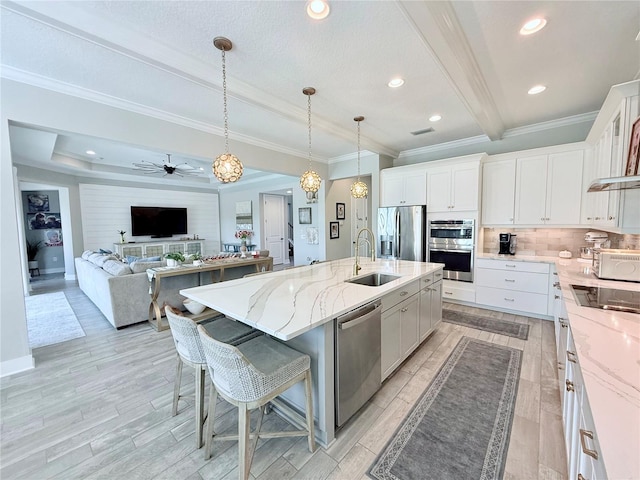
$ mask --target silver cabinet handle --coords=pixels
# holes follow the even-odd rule
[[[404,308],[403,309],[402,307],[401,312],[405,312],[409,310],[408,309],[407,307]]]
[[[567,360],[573,363],[577,363],[576,357],[576,353],[571,351],[568,351],[567,349]]]
[[[565,382],[567,392],[575,392],[574,383],[567,379]]]
[[[453,292],[443,291],[443,294],[448,295],[453,295]]]
[[[401,293],[400,291],[400,296],[404,296],[408,294],[408,292],[406,291],[402,291]]]
[[[560,299],[561,297],[557,295],[554,295],[554,299]]]
[[[598,458],[598,454],[597,450],[587,449],[585,437],[593,439],[593,433],[594,432],[582,429],[579,429],[580,434],[580,438],[582,450],[585,454],[590,456],[597,460]]]
[[[554,282],[553,285],[553,287],[557,287],[556,288],[560,286],[560,283],[558,282]]]
[[[505,277],[505,282],[508,282],[515,283],[516,280],[514,279],[506,279]]]
[[[516,299],[504,297],[504,299],[505,301],[514,302],[515,300]]]
[[[512,268],[516,268],[516,266],[514,263],[513,265],[509,264],[505,264],[505,267]]]
[[[563,320],[565,319],[559,318],[559,323],[562,329],[563,328],[567,328],[568,326],[568,324],[564,321]]]
[[[437,277],[441,277],[442,275],[442,273],[436,273],[435,276]]]

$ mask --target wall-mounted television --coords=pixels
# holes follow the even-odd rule
[[[131,206],[131,214],[132,236],[150,236],[155,238],[168,237],[179,234],[187,234],[187,208],[161,207]]]

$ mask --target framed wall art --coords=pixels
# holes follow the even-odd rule
[[[344,220],[345,218],[345,203],[336,203],[336,219],[339,220]]]
[[[638,174],[638,167],[640,159],[640,117],[634,123],[632,127],[630,140],[629,151],[625,171],[625,176],[632,176]]]
[[[330,239],[338,239],[339,237],[339,222],[335,221],[337,222],[330,222]]]
[[[299,224],[311,224],[312,222],[312,218],[311,207],[302,207],[304,208],[299,208]]]

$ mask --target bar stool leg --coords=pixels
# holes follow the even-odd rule
[[[204,399],[205,369],[203,365],[200,365],[195,368],[195,401],[196,419],[195,417],[196,425],[196,438],[197,448],[201,448],[203,444],[203,434],[204,412]]]
[[[249,467],[248,463],[249,445],[250,423],[250,413],[245,402],[239,402],[238,407],[238,420],[239,458],[238,462],[239,474],[239,479],[248,480],[249,476]]]
[[[172,416],[176,416],[178,412],[178,403],[180,395],[180,389],[183,363],[181,358],[178,354],[177,361],[175,378],[174,385],[174,392],[173,403]]]
[[[315,449],[314,417],[313,414],[313,405],[312,388],[311,373],[308,369],[305,374],[305,385],[306,407],[306,412],[307,430],[309,431],[308,440],[308,444],[310,452],[313,453]]]
[[[212,447],[214,432],[214,427],[215,415],[218,393],[212,381],[210,388],[210,396],[208,412],[207,417],[205,437],[205,460],[210,459],[212,454]]]

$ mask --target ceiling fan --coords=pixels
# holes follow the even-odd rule
[[[171,162],[171,154],[167,154],[167,160],[161,164],[143,160],[142,163],[134,163],[134,169],[142,171],[145,174],[156,174],[160,173],[164,176],[168,175],[187,176],[197,176],[201,175],[202,171],[192,166],[185,162],[177,165]]]

